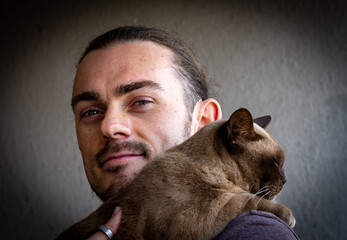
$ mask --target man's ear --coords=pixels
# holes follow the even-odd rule
[[[220,106],[218,102],[214,99],[209,98],[203,101],[198,102],[196,105],[194,109],[192,123],[192,134],[193,134],[206,125],[211,122],[218,120],[222,118],[222,111]]]

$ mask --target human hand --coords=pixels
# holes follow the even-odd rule
[[[120,208],[121,207],[117,206],[114,211],[111,218],[104,224],[107,227],[112,231],[113,235],[115,235],[118,228],[120,224],[121,220],[122,213]],[[97,232],[88,238],[87,240],[109,240],[109,239],[104,232],[100,231],[97,231]]]

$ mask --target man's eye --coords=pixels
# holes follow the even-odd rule
[[[135,106],[148,104],[151,102],[147,100],[141,100],[134,103]]]
[[[151,109],[154,105],[154,100],[150,98],[136,98],[131,101],[128,109],[131,111],[139,113],[146,112]]]
[[[89,110],[85,112],[84,112],[81,117],[90,117],[97,114],[102,113],[100,111],[96,110]]]

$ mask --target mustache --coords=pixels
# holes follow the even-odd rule
[[[116,153],[122,151],[127,151],[131,152],[142,153],[146,159],[151,156],[153,151],[151,149],[149,145],[143,142],[133,141],[128,141],[120,142],[110,141],[112,142],[107,142],[103,149],[100,150],[96,155],[96,160],[100,166],[101,164],[102,166],[102,162],[105,157],[109,154]]]

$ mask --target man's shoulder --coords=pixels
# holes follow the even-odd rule
[[[224,230],[214,239],[217,240],[227,240],[246,239],[250,240],[255,239],[268,239],[295,240],[299,239],[293,230],[283,221],[272,213],[265,212],[261,211],[253,210],[241,214],[228,223]]]

